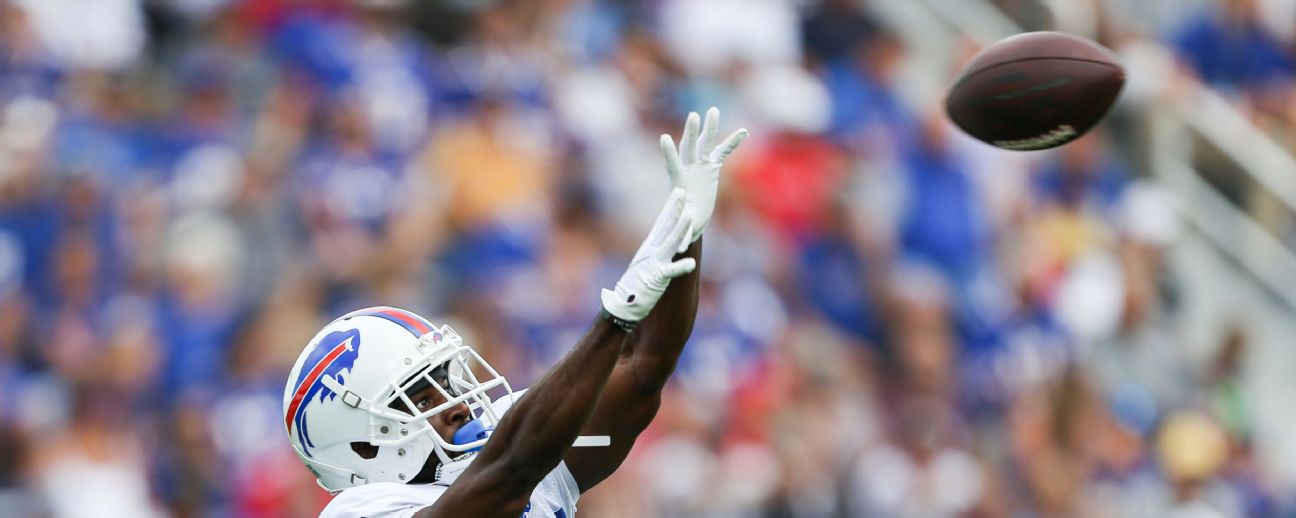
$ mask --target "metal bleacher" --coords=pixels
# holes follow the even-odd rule
[[[1247,396],[1254,405],[1255,424],[1254,439],[1264,466],[1283,482],[1296,480],[1296,417],[1287,396],[1296,394],[1296,355],[1290,346],[1296,331],[1296,257],[1288,227],[1296,218],[1296,159],[1272,137],[1254,125],[1221,95],[1195,82],[1174,85],[1175,95],[1149,96],[1135,110],[1146,135],[1141,171],[1175,196],[1185,231],[1171,248],[1168,260],[1182,282],[1185,304],[1181,321],[1185,353],[1199,362],[1209,355],[1229,326],[1240,324],[1247,330],[1251,348],[1245,368]],[[866,2],[875,15],[895,29],[911,50],[937,59],[913,60],[905,74],[917,97],[928,100],[938,98],[956,58],[950,50],[959,39],[983,45],[1022,31],[1020,26],[987,0],[943,0],[883,1]],[[1248,198],[1261,198],[1265,216],[1213,183],[1194,157],[1206,149],[1231,165],[1227,173],[1248,186]],[[1046,2],[1041,5],[1073,21],[1066,29],[1088,26],[1095,15],[1089,2]],[[1135,24],[1139,14],[1122,11],[1131,5],[1109,0],[1103,6]],[[1166,70],[1129,67],[1132,81],[1137,74]],[[1144,26],[1144,34],[1156,40],[1156,29]]]

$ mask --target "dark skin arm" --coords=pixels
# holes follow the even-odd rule
[[[607,435],[611,437],[611,446],[571,449],[563,460],[583,493],[612,474],[624,461],[640,433],[650,424],[660,407],[661,393],[674,369],[693,328],[698,306],[702,242],[700,238],[674,260],[692,256],[698,263],[697,269],[672,281],[653,310],[637,328],[616,362],[602,396],[582,431],[581,435]]]
[[[515,518],[522,513],[535,487],[562,461],[596,406],[613,369],[628,343],[629,333],[602,319],[597,319],[579,342],[556,366],[530,387],[527,393],[509,409],[476,459],[433,505],[418,511],[417,518],[443,517],[502,517]]]

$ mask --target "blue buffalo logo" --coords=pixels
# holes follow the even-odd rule
[[[358,328],[345,331],[339,331],[328,334],[319,341],[304,362],[294,387],[293,397],[286,412],[286,424],[290,434],[295,432],[306,456],[311,457],[310,449],[315,446],[310,438],[306,420],[307,411],[313,401],[323,402],[326,398],[332,401],[339,395],[324,385],[322,381],[325,376],[333,376],[340,385],[345,385],[343,370],[349,375],[358,357],[361,343]]]

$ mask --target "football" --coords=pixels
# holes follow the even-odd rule
[[[945,105],[948,116],[964,131],[980,140],[1001,148],[1013,150],[1038,150],[1059,146],[1080,137],[1102,119],[1114,103],[1124,85],[1125,73],[1109,50],[1087,39],[1059,32],[1030,32],[1008,37],[984,49],[966,65],[947,94]]]

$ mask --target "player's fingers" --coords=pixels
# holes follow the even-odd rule
[[[691,272],[696,269],[696,260],[690,257],[670,263],[663,268],[663,273],[669,278],[673,279]]]
[[[670,193],[663,207],[649,234],[648,243],[654,247],[661,246],[670,235],[684,211],[685,194],[682,189],[676,188]]]
[[[743,141],[747,137],[749,133],[747,129],[743,128],[736,131],[729,136],[717,147],[712,152],[711,161],[716,162],[723,162]]]
[[[660,245],[659,249],[660,257],[663,261],[669,261],[675,254],[680,253],[687,249],[687,241],[691,233],[692,220],[688,212],[684,211],[679,217],[674,226],[666,238]]]
[[[685,164],[697,162],[699,158],[698,153],[698,141],[700,120],[697,112],[690,112],[687,118],[680,144],[680,156]]]
[[[699,142],[699,149],[702,154],[708,154],[712,152],[715,146],[718,133],[719,123],[719,112],[716,107],[712,107],[707,110],[702,127]]]
[[[677,151],[672,137],[668,134],[663,134],[660,139],[661,152],[663,156],[668,173],[675,184],[682,175],[684,167]]]
[[[658,217],[654,223],[645,241],[651,246],[658,246],[665,238],[672,226],[672,222],[668,219],[667,215],[663,211]]]
[[[687,250],[690,243],[688,238],[693,235],[693,224],[690,216],[689,220],[689,224],[684,227],[683,238],[679,242],[676,253],[683,253]]]

